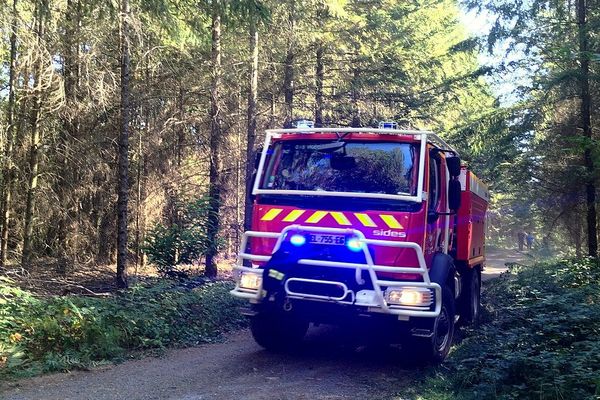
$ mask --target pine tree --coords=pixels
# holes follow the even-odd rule
[[[6,113],[6,137],[4,153],[2,198],[0,204],[2,211],[0,224],[1,228],[0,245],[0,269],[6,265],[8,253],[9,227],[12,198],[12,189],[14,178],[14,169],[13,150],[16,137],[16,94],[15,96],[16,85],[17,39],[18,19],[17,0],[13,0],[12,6],[10,43],[9,58],[8,101]]]
[[[121,52],[120,71],[121,75],[120,88],[121,97],[120,108],[120,127],[118,143],[118,171],[117,230],[117,264],[116,285],[120,288],[128,287],[127,278],[128,252],[128,214],[129,192],[129,144],[131,111],[130,88],[130,54],[129,45],[130,39],[129,35],[130,30],[129,23],[130,15],[129,0],[121,0],[120,19],[120,40]]]
[[[48,4],[47,0],[42,0],[36,3],[35,20],[35,26],[36,44],[38,52],[34,70],[33,94],[32,107],[30,121],[30,142],[28,170],[28,186],[24,220],[24,226],[22,261],[23,266],[28,267],[30,266],[32,255],[32,245],[34,225],[34,213],[35,201],[37,193],[41,138],[41,119],[44,90],[44,39],[47,16],[49,12]]]
[[[211,75],[210,108],[210,143],[209,147],[210,153],[209,158],[210,162],[209,171],[209,215],[207,223],[207,236],[210,241],[205,257],[205,275],[209,277],[216,277],[217,273],[217,266],[215,258],[218,251],[218,238],[220,217],[221,189],[221,167],[220,156],[222,139],[220,99],[221,91],[221,13],[222,13],[220,0],[213,0],[212,5],[212,10]]]

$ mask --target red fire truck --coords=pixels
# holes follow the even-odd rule
[[[310,123],[291,129],[268,130],[259,160],[253,190],[252,230],[244,233],[235,271],[236,285],[232,295],[250,301],[244,312],[250,316],[252,334],[258,344],[268,349],[290,347],[302,340],[310,323],[347,324],[357,326],[372,326],[372,331],[385,332],[385,340],[398,344],[421,360],[438,363],[448,355],[457,321],[474,322],[479,316],[481,271],[485,263],[485,215],[489,198],[488,189],[473,173],[461,165],[458,152],[431,131],[397,129],[394,123],[385,123],[376,128],[314,128]]]

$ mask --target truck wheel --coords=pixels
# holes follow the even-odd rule
[[[291,316],[278,313],[260,313],[255,316],[251,317],[250,326],[251,332],[254,339],[259,345],[268,350],[278,351],[292,348],[300,342],[301,342],[308,329],[309,322]]]
[[[466,271],[464,286],[464,294],[462,304],[462,310],[461,315],[464,319],[465,324],[477,325],[479,321],[481,310],[481,271],[479,267],[475,267]]]
[[[442,289],[442,302],[440,314],[429,326],[432,332],[432,337],[411,337],[406,344],[405,352],[413,363],[421,365],[428,364],[439,363],[443,361],[449,353],[453,339],[455,327],[455,310],[454,297],[452,291],[446,285]]]

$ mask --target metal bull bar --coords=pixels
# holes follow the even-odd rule
[[[262,281],[257,289],[250,289],[239,286],[242,272],[248,272],[256,274],[263,274],[264,270],[244,266],[244,260],[263,262],[268,262],[272,256],[256,255],[246,252],[249,237],[278,239],[271,253],[277,252],[289,231],[334,234],[352,235],[360,242],[366,263],[358,263],[305,259],[298,260],[298,264],[305,265],[352,269],[356,270],[355,277],[357,284],[363,284],[362,271],[367,270],[373,286],[374,295],[372,299],[355,299],[354,293],[347,289],[346,285],[341,282],[323,281],[313,281],[314,283],[337,284],[347,293],[352,293],[353,304],[359,306],[366,306],[370,311],[386,313],[401,316],[437,317],[441,309],[441,287],[437,283],[431,282],[421,247],[417,243],[409,242],[399,242],[383,240],[366,239],[363,233],[354,229],[311,227],[296,225],[290,225],[279,233],[269,232],[248,231],[242,236],[241,248],[236,264],[233,268],[236,286],[231,292],[236,297],[247,299],[258,304],[264,296]],[[386,300],[382,287],[405,288],[424,288],[435,291],[435,305],[434,310],[420,306],[414,306],[390,304]],[[374,264],[373,258],[367,245],[414,249],[417,256],[419,267],[402,267],[378,265]],[[422,277],[423,282],[385,280],[377,278],[377,272],[417,274]],[[298,293],[290,291],[287,284],[285,284],[286,295],[290,298],[346,303],[340,300],[346,296],[337,298],[311,294]]]

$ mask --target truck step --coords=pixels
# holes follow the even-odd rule
[[[411,330],[411,334],[412,336],[429,338],[433,336],[433,332],[431,330],[427,329],[422,329],[414,328]]]

